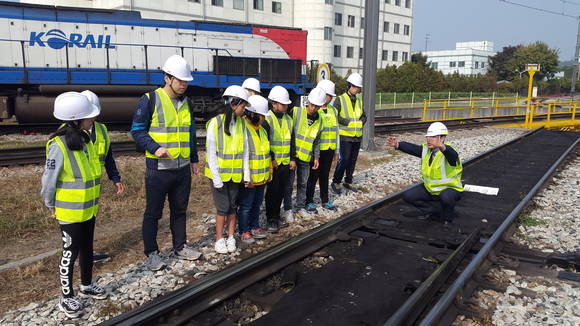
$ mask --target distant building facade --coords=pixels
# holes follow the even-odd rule
[[[440,71],[445,74],[450,74],[457,73],[463,75],[470,75],[487,74],[489,67],[490,57],[495,56],[494,46],[493,42],[487,41],[477,41],[475,42],[457,42],[455,50],[426,51],[421,53],[429,58],[427,60],[432,68]]]

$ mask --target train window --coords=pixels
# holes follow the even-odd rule
[[[233,9],[244,10],[244,1],[246,0],[233,0]]]
[[[264,2],[263,0],[253,0],[253,9],[256,10],[263,10]]]
[[[214,7],[215,6],[223,7],[223,0],[212,0],[211,3]]]
[[[274,13],[281,14],[282,12],[282,2],[272,1],[272,12]]]

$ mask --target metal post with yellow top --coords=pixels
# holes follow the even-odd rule
[[[529,76],[528,91],[527,97],[526,114],[524,127],[527,128],[531,128],[532,110],[531,100],[532,94],[533,82],[533,78],[536,72],[540,70],[540,65],[538,64],[527,64],[526,67],[526,72],[527,70]]]

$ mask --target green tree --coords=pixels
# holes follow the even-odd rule
[[[552,79],[558,70],[558,49],[550,49],[544,42],[537,42],[526,46],[519,47],[514,53],[512,57],[504,63],[504,68],[507,74],[508,80],[512,80],[520,75],[520,73],[524,72],[526,64],[540,64],[540,71],[536,73],[534,78],[538,80],[545,78]]]
[[[419,52],[411,55],[411,62],[414,63],[421,65],[425,67],[429,67],[428,57],[424,55],[420,52]]]
[[[514,54],[518,49],[522,47],[520,44],[516,46],[511,46],[503,47],[503,51],[499,52],[494,56],[490,58],[490,70],[496,74],[499,80],[508,80],[509,72],[507,71],[505,66],[508,61],[512,58]]]

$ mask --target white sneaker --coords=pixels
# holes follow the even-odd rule
[[[234,237],[232,236],[227,239],[226,242],[227,251],[231,253],[235,252],[237,248],[236,247],[236,241]]]
[[[215,242],[215,250],[217,253],[224,254],[228,253],[228,250],[225,238],[221,238]]]
[[[290,209],[284,211],[284,220],[289,223],[294,222],[294,215],[292,210]]]
[[[298,216],[305,220],[307,220],[312,219],[313,215],[304,208],[301,208],[297,213]]]

